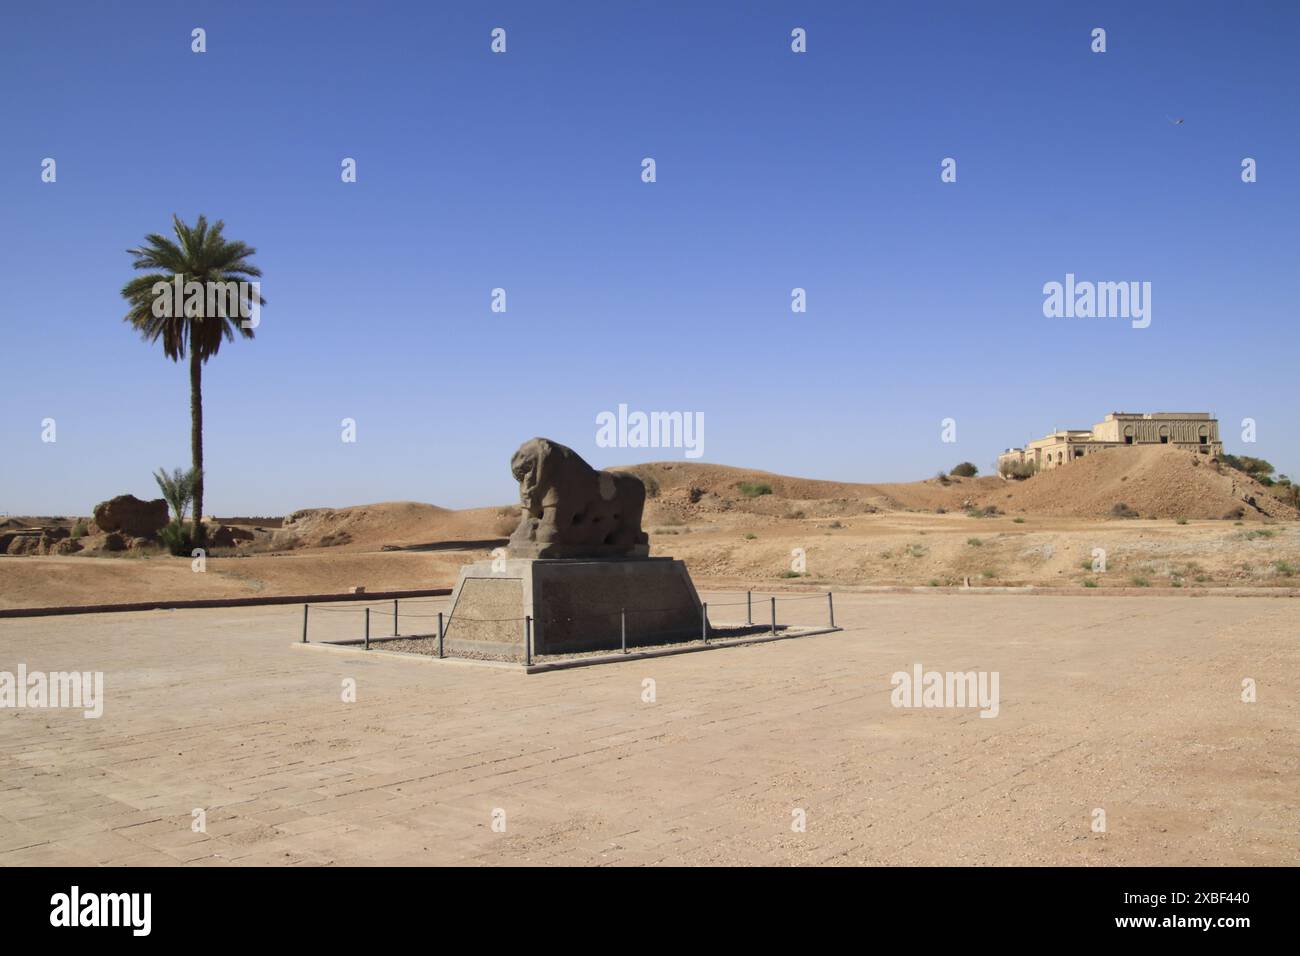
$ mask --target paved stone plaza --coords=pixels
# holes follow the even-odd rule
[[[64,710],[0,710],[0,865],[49,864],[893,864],[1294,864],[1300,845],[1297,781],[1300,679],[1295,602],[1289,599],[845,594],[835,600],[842,633],[530,676],[499,668],[298,648],[301,608],[279,607],[0,620],[0,671],[103,670],[106,702],[101,720]],[[920,662],[927,670],[1000,672],[1000,714],[983,720],[974,709],[904,709],[891,706],[890,675]],[[354,614],[323,615],[319,637],[346,636]],[[1258,702],[1241,702],[1242,678],[1257,681]],[[196,808],[206,811],[206,834],[191,830]],[[1105,809],[1106,833],[1092,831],[1095,808]],[[341,700],[347,678],[356,679],[356,703]],[[796,809],[804,812],[806,833],[791,830]],[[655,702],[643,702],[646,678],[654,680]],[[820,623],[824,607],[813,601],[809,623]]]

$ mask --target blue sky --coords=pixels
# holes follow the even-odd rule
[[[458,507],[513,501],[508,457],[523,439],[542,434],[572,446],[598,466],[684,456],[680,450],[596,448],[596,415],[618,407],[704,413],[704,460],[840,480],[915,480],[967,459],[987,470],[999,450],[1059,427],[1087,427],[1111,410],[1206,410],[1219,414],[1228,448],[1299,470],[1296,295],[1300,72],[1294,52],[1300,8],[1292,3],[570,3],[6,3],[0,16],[0,323],[5,356],[0,404],[0,512],[79,514],[113,493],[156,494],[150,471],[189,461],[187,374],[125,326],[119,288],[132,276],[126,249],[179,214],[225,219],[228,233],[257,247],[267,301],[255,341],[229,344],[205,370],[207,512],[241,514],[405,498]],[[1082,279],[1152,282],[1152,324],[1044,317],[1042,286],[1070,272]],[[791,53],[791,28],[807,29],[808,53]],[[1242,157],[1258,160],[1258,183],[1240,181]],[[807,289],[808,312],[790,312],[791,288]],[[942,158],[957,159],[957,183],[939,182]],[[1240,442],[1242,418],[1258,421],[1258,443]],[[507,53],[489,51],[492,28],[507,29]],[[357,159],[358,182],[340,182],[342,158]],[[489,311],[492,288],[506,288],[508,312]],[[1092,28],[1107,29],[1107,53],[1090,52]],[[208,53],[191,53],[192,28],[206,29]],[[40,182],[43,158],[57,159],[58,182]],[[341,419],[357,420],[357,442],[340,442]],[[941,420],[956,419],[958,443],[941,442]],[[42,419],[56,419],[57,443],[41,442]],[[645,156],[656,159],[657,183],[640,181]]]

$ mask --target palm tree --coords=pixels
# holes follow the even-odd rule
[[[148,234],[143,245],[126,251],[134,257],[133,268],[151,271],[128,282],[120,291],[131,307],[125,318],[149,343],[161,341],[164,355],[176,362],[188,356],[191,392],[191,445],[193,474],[193,543],[201,545],[203,536],[202,364],[217,354],[223,341],[233,341],[237,333],[248,339],[254,338],[253,328],[238,315],[227,315],[229,302],[218,301],[212,315],[205,315],[208,299],[193,309],[187,300],[185,308],[158,308],[161,300],[159,282],[171,287],[178,278],[181,283],[198,282],[206,289],[210,283],[244,282],[261,277],[261,270],[248,261],[257,251],[243,242],[226,240],[223,235],[224,221],[218,220],[210,226],[202,214],[192,227],[173,214],[174,240],[159,234]],[[237,305],[246,311],[254,304],[266,304],[259,294],[241,285]]]
[[[169,476],[165,468],[160,468],[154,476],[162,494],[174,513],[174,521],[178,526],[183,524],[187,510],[193,499],[193,490],[197,473],[192,468],[187,471],[176,467]]]

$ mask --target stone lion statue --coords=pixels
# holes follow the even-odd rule
[[[511,472],[520,483],[521,521],[509,540],[507,552],[511,557],[554,558],[642,557],[648,556],[648,536],[640,528],[646,493],[643,481],[631,474],[595,470],[572,449],[544,438],[535,438],[523,443],[511,459]]]

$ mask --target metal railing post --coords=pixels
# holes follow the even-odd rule
[[[365,649],[370,650],[370,608],[366,607],[364,610],[365,624]]]
[[[774,637],[777,633],[776,610],[776,596],[771,596],[771,633]]]
[[[302,643],[308,643],[308,605],[304,603],[303,612],[302,639]]]
[[[621,634],[621,645],[622,653],[627,654],[626,610],[624,607],[620,612]]]
[[[708,603],[703,601],[702,606],[701,633],[701,637],[704,643],[708,643],[708,622],[707,613]]]
[[[532,619],[530,614],[525,617],[524,641],[525,647],[525,660],[526,666],[531,666],[532,660]]]
[[[752,591],[746,591],[747,599],[747,625],[752,626],[753,622],[752,615]]]
[[[394,599],[393,604],[394,617],[393,626],[393,636],[397,637],[399,633],[398,626],[398,613],[399,615],[398,599]]]
[[[438,655],[439,659],[444,659],[444,627],[443,612],[438,612],[437,621],[438,619]]]
[[[832,592],[828,591],[827,595],[828,601],[829,626],[833,628],[835,627],[833,600]]]

